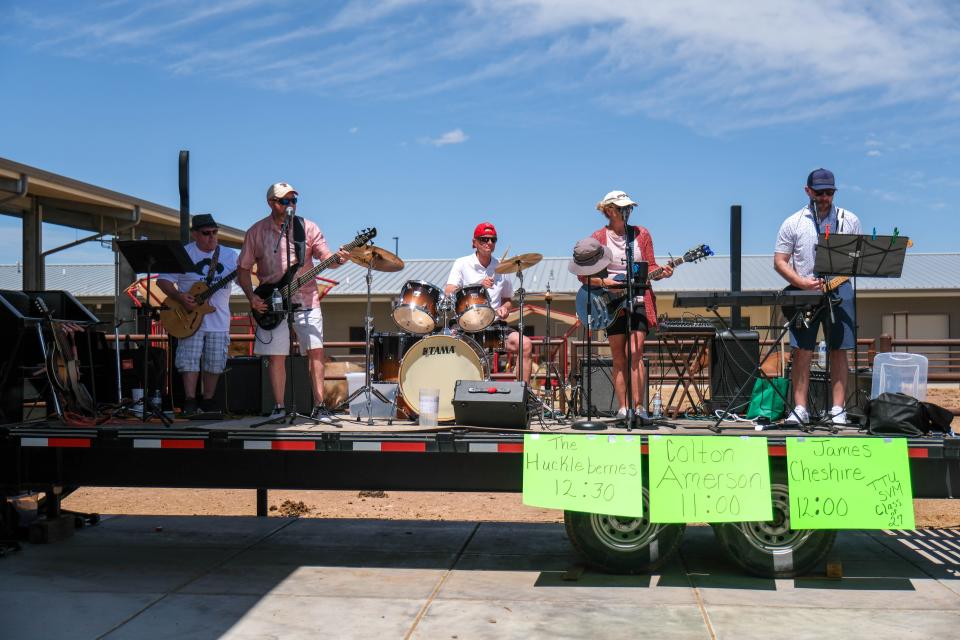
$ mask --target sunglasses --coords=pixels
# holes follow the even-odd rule
[[[822,196],[824,195],[831,196],[835,194],[835,189],[824,189],[822,190],[814,190],[815,197],[816,196]]]
[[[200,234],[204,236],[212,236],[217,235],[218,231],[218,229],[211,229],[209,230],[203,230],[199,231]]]
[[[496,237],[479,237],[478,236],[477,241],[481,243],[487,243],[489,242],[494,243],[498,242]]]
[[[291,198],[274,198],[274,201],[284,206],[288,206],[292,204],[296,204],[298,201],[298,197],[293,197]]]

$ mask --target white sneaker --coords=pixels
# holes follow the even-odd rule
[[[286,412],[285,408],[281,405],[275,405],[270,414],[269,413],[269,418],[272,419],[285,416]]]
[[[627,413],[627,408],[625,407],[620,407],[617,412],[616,417],[618,419],[622,419],[626,417]]]
[[[833,406],[830,412],[831,417],[833,425],[847,425],[847,417],[843,406]]]
[[[787,424],[804,424],[809,422],[809,414],[806,408],[801,405],[796,405],[786,418],[784,422]]]
[[[650,418],[646,410],[644,409],[637,409],[635,413],[635,414],[638,418],[642,418],[644,420],[650,420]]]

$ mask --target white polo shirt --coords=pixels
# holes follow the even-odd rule
[[[489,275],[493,280],[493,286],[487,289],[492,309],[500,308],[503,299],[512,297],[513,290],[512,281],[503,274],[494,273],[499,261],[491,255],[491,263],[486,267],[482,267],[475,253],[455,260],[446,284],[458,287],[477,284]]]
[[[793,268],[800,277],[809,277],[813,276],[816,247],[818,240],[818,225],[809,204],[786,219],[780,227],[774,252],[790,255]],[[861,224],[857,216],[848,210],[833,206],[829,214],[819,222],[819,233],[825,233],[828,225],[831,233],[862,235]]]

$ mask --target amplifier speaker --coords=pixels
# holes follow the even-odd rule
[[[288,411],[293,408],[293,391],[291,387],[295,387],[296,395],[296,401],[295,410],[300,413],[309,415],[312,410],[312,391],[308,368],[307,356],[297,355],[295,356],[288,356],[288,360],[292,359],[292,375],[295,379],[295,384],[291,380],[290,370],[291,364],[285,361],[284,365],[287,372],[285,390],[285,400],[284,405]],[[274,404],[274,398],[270,382],[268,366],[269,358],[263,357],[260,364],[261,398],[260,412],[267,415],[272,411]]]
[[[229,357],[226,368],[218,383],[213,399],[216,406],[222,408],[225,412],[236,415],[258,415],[262,412],[261,385],[261,374],[266,375],[258,356]],[[182,407],[184,395],[182,376],[178,373],[172,378],[173,402],[176,407]],[[272,409],[272,393],[270,408]]]
[[[712,343],[710,372],[711,406],[714,410],[724,410],[737,395],[738,389],[743,389],[731,411],[743,413],[748,406],[759,360],[760,349],[758,332],[741,330],[718,332]]]
[[[617,402],[613,383],[611,358],[592,358],[590,370],[591,416],[606,417],[614,416],[619,408]],[[580,410],[580,415],[586,415],[587,395],[587,360],[581,360],[581,378],[583,401]],[[645,379],[645,386],[643,390],[643,406],[649,406],[649,374]],[[649,372],[650,365],[649,358],[643,357],[645,371]]]
[[[471,380],[458,380],[455,385],[453,403],[456,424],[461,425],[526,429],[530,423],[527,408],[527,402],[529,393],[526,383],[512,381],[508,382]]]

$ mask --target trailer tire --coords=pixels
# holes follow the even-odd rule
[[[769,522],[718,523],[713,525],[715,536],[727,555],[745,570],[755,575],[771,578],[789,578],[808,573],[824,558],[833,546],[836,536],[836,530],[790,530],[789,497],[785,479],[774,480],[771,486],[773,505],[773,520]]]
[[[679,547],[685,528],[685,524],[667,524],[651,523],[647,517],[641,518],[622,517],[599,514],[566,511],[564,517],[567,534],[573,546],[591,567],[610,573],[619,574],[650,573],[666,563]],[[644,513],[649,514],[648,490],[644,489]]]

